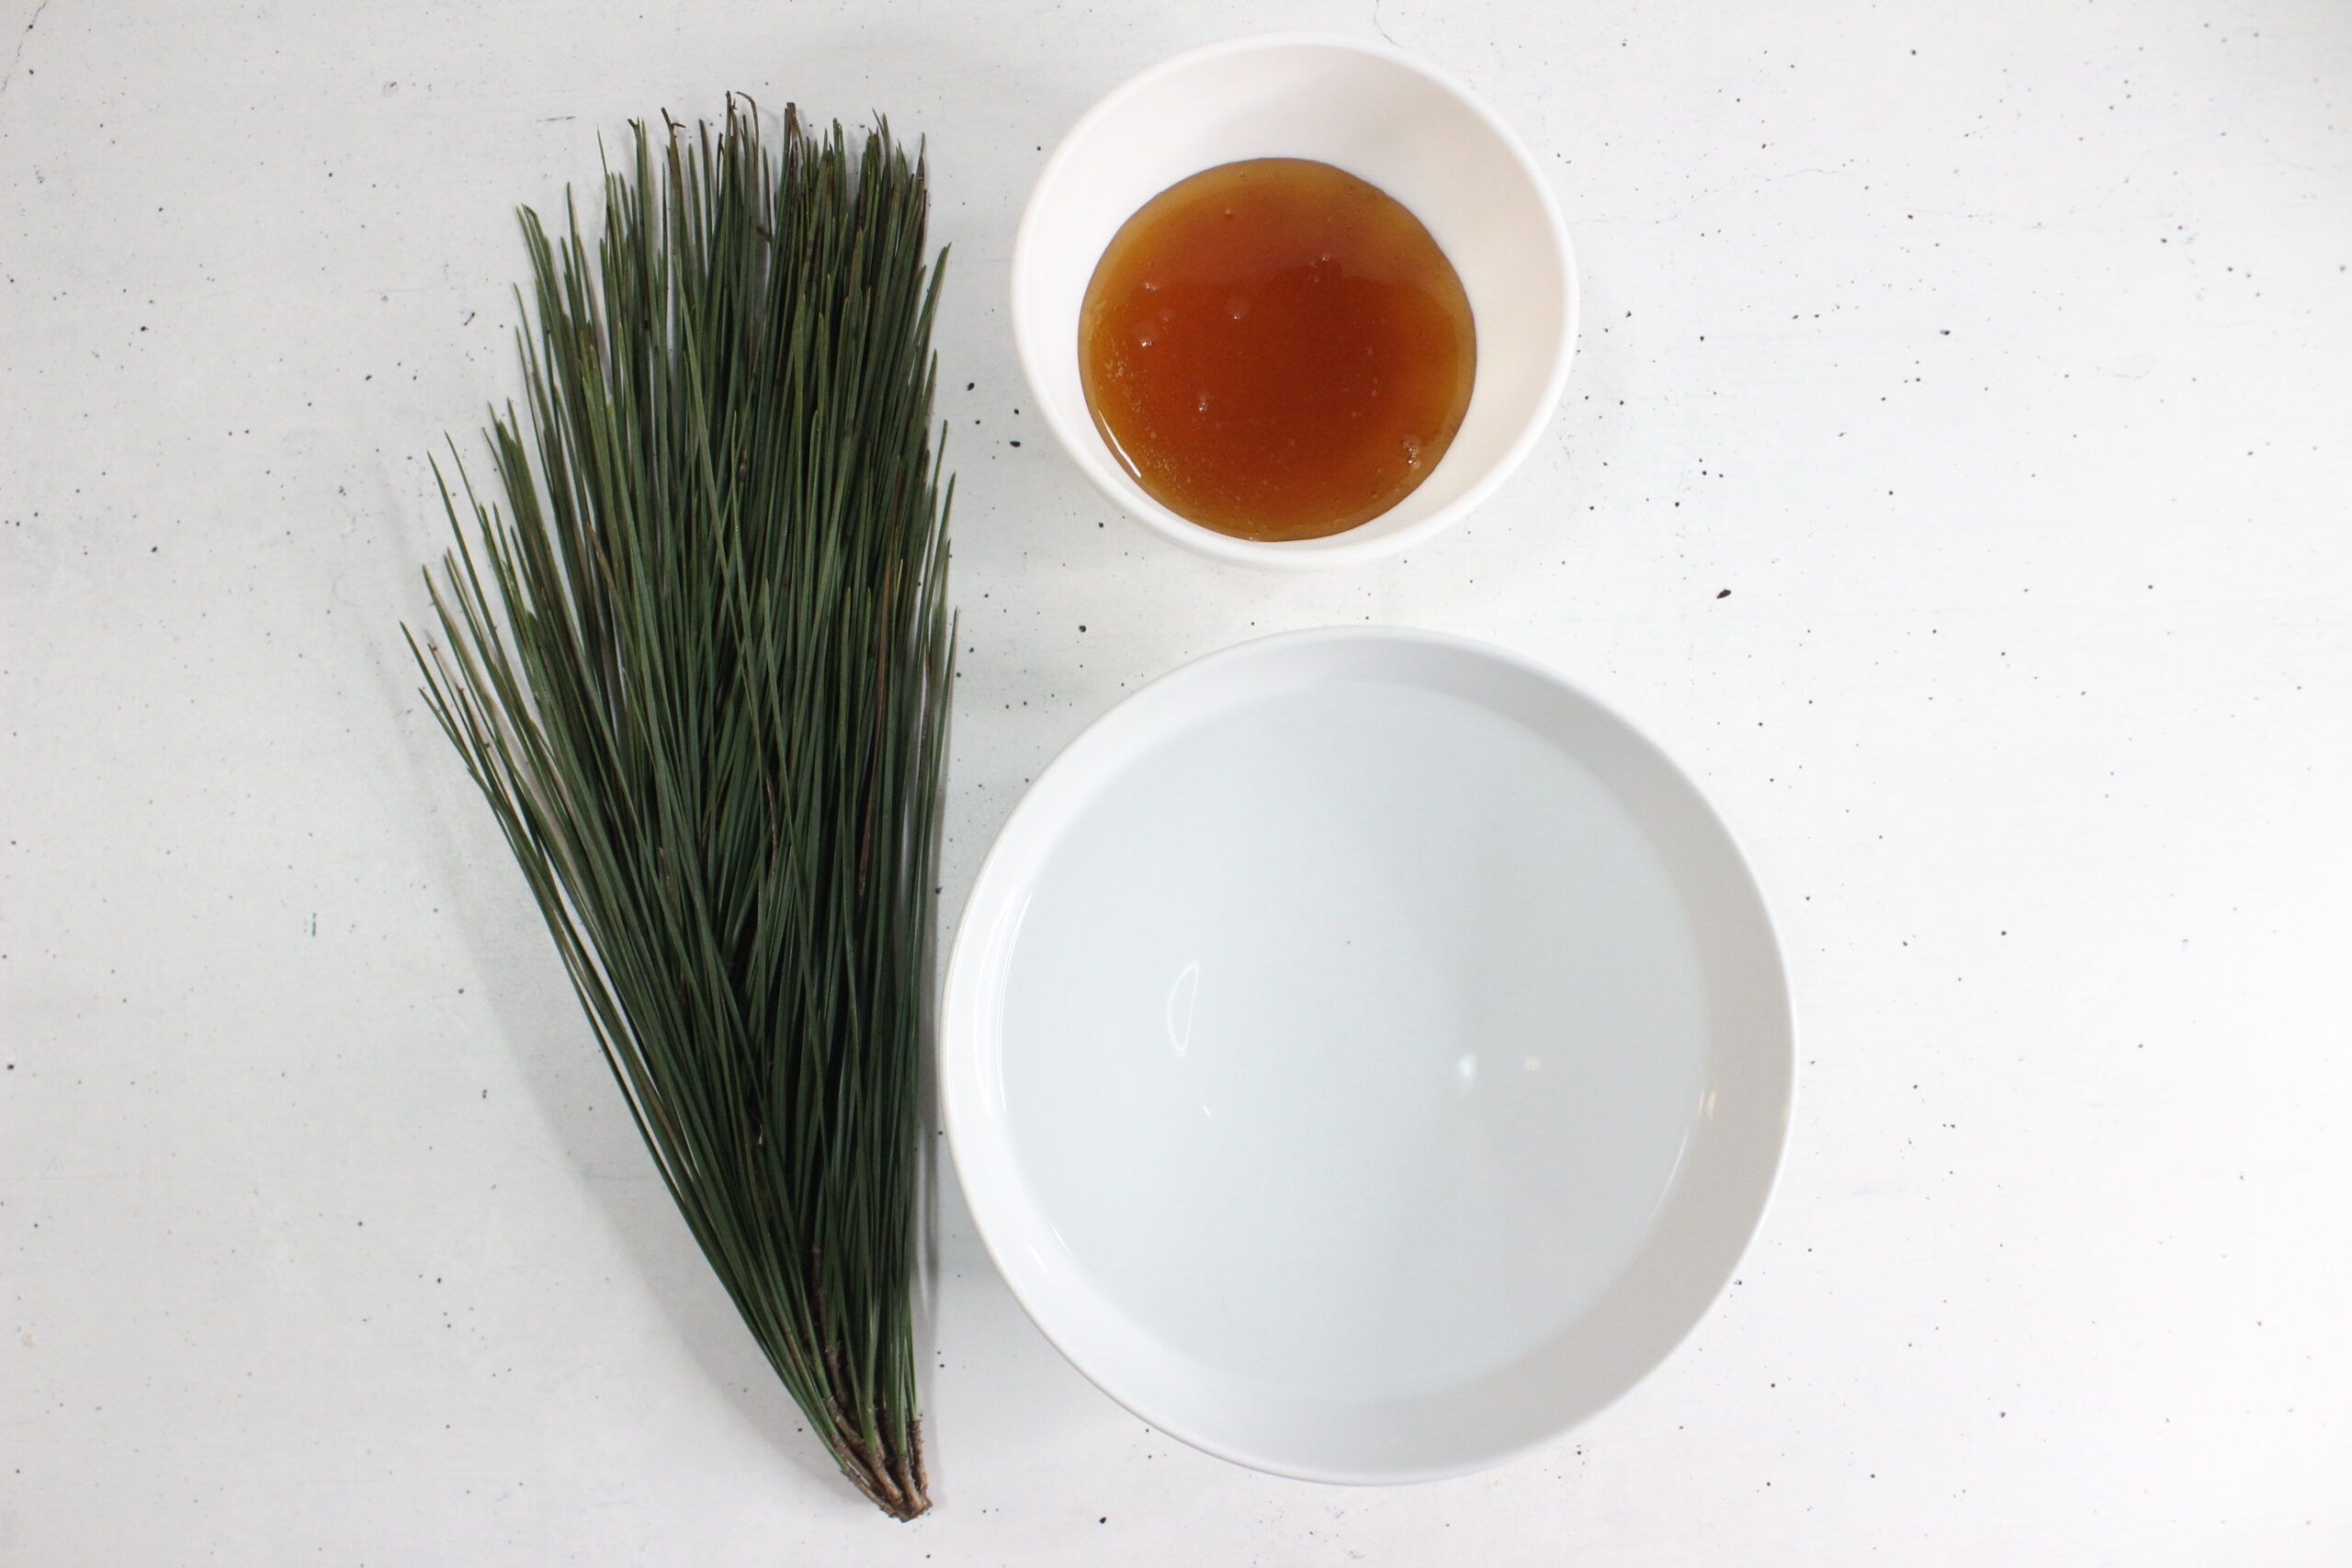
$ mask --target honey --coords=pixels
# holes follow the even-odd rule
[[[1317,539],[1357,526],[1389,510],[1427,479],[1459,430],[1476,370],[1476,333],[1467,298],[1452,264],[1413,213],[1374,186],[1321,162],[1277,157],[1228,164],[1193,175],[1154,197],[1119,229],[1096,266],[1080,311],[1080,355],[1083,391],[1099,432],[1140,488],[1181,516],[1224,534],[1254,540]]]

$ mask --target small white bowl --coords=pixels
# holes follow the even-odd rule
[[[1497,649],[1425,632],[1364,627],[1296,633],[1247,643],[1193,663],[1123,701],[1052,762],[1013,811],[979,871],[954,943],[941,1016],[941,1096],[956,1166],[980,1238],[1030,1317],[1080,1371],[1150,1425],[1218,1456],[1298,1479],[1361,1483],[1425,1480],[1479,1469],[1548,1439],[1623,1393],[1668,1354],[1726,1283],[1766,1205],[1791,1105],[1793,1033],[1782,967],[1765,905],[1733,840],[1686,775],[1623,719],[1547,671]]]
[[[1280,570],[1356,564],[1400,550],[1448,526],[1484,500],[1525,457],[1559,399],[1574,346],[1577,315],[1577,277],[1566,235],[1546,180],[1519,140],[1462,85],[1420,60],[1388,47],[1333,35],[1278,34],[1230,39],[1163,61],[1114,90],[1083,116],[1055,152],[1029,198],[1012,262],[1012,314],[1017,348],[1038,409],[1077,466],[1113,501],[1174,541],[1226,560]],[[1098,261],[1115,231],[1151,197],[1186,176],[1229,162],[1276,155],[1325,161],[1380,187],[1419,218],[1460,275],[1474,313],[1477,360],[1472,398],[1457,436],[1426,480],[1385,515],[1323,539],[1265,543],[1235,538],[1187,521],[1148,496],[1121,468],[1095,428],[1082,389],[1079,355],[1080,309]]]

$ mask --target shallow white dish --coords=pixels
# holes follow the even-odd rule
[[[998,1268],[1036,1324],[1085,1374],[1148,1422],[1215,1454],[1282,1475],[1355,1483],[1420,1480],[1480,1469],[1557,1434],[1622,1394],[1668,1355],[1722,1289],[1760,1216],[1781,1149],[1792,1084],[1792,1028],[1783,974],[1764,903],[1734,842],[1687,777],[1625,722],[1549,671],[1488,647],[1431,633],[1351,627],[1268,637],[1205,658],[1140,691],[1093,725],[1035,781],[984,862],[955,942],[942,1017],[942,1082],[946,1125],[968,1205]]]
[[[1049,159],[1024,209],[1011,266],[1014,341],[1039,411],[1078,468],[1109,498],[1168,538],[1222,559],[1275,570],[1356,564],[1403,549],[1457,521],[1504,480],[1535,442],[1563,390],[1577,333],[1577,276],[1565,229],[1544,175],[1514,134],[1462,85],[1419,58],[1374,41],[1294,32],[1228,39],[1163,61],[1114,90],[1080,119]],[[1477,362],[1471,402],[1451,446],[1426,480],[1386,513],[1329,538],[1275,543],[1238,539],[1191,523],[1151,498],[1125,473],[1095,427],[1085,401],[1079,362],[1079,321],[1084,295],[1101,254],[1122,224],[1153,197],[1186,176],[1232,161],[1277,156],[1319,159],[1379,186],[1418,216],[1457,269],[1475,315]]]

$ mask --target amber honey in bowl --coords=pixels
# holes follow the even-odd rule
[[[1320,161],[1274,157],[1227,164],[1188,177],[1153,197],[1120,228],[1095,267],[1080,315],[1081,387],[1095,424],[1121,466],[1146,492],[1183,518],[1228,536],[1267,541],[1321,538],[1360,525],[1394,507],[1434,469],[1463,422],[1476,374],[1476,333],[1467,297],[1450,261],[1414,214],[1377,187]]]

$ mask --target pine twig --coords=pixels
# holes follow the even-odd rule
[[[429,582],[439,636],[411,637],[427,702],[483,794],[531,889],[657,1170],[763,1351],[849,1480],[895,1518],[927,1508],[912,1335],[919,1053],[929,983],[935,834],[954,642],[945,605],[945,503],[931,439],[938,265],[926,265],[926,171],[878,128],[854,158],[841,127],[815,137],[787,109],[779,157],[763,148],[754,109],[731,98],[722,129],[634,126],[630,163],[605,175],[603,230],[591,243],[571,202],[557,232],[520,213],[534,271],[523,333],[524,411],[493,412],[487,434],[503,509],[479,499],[462,468],[442,493],[457,542]]]

